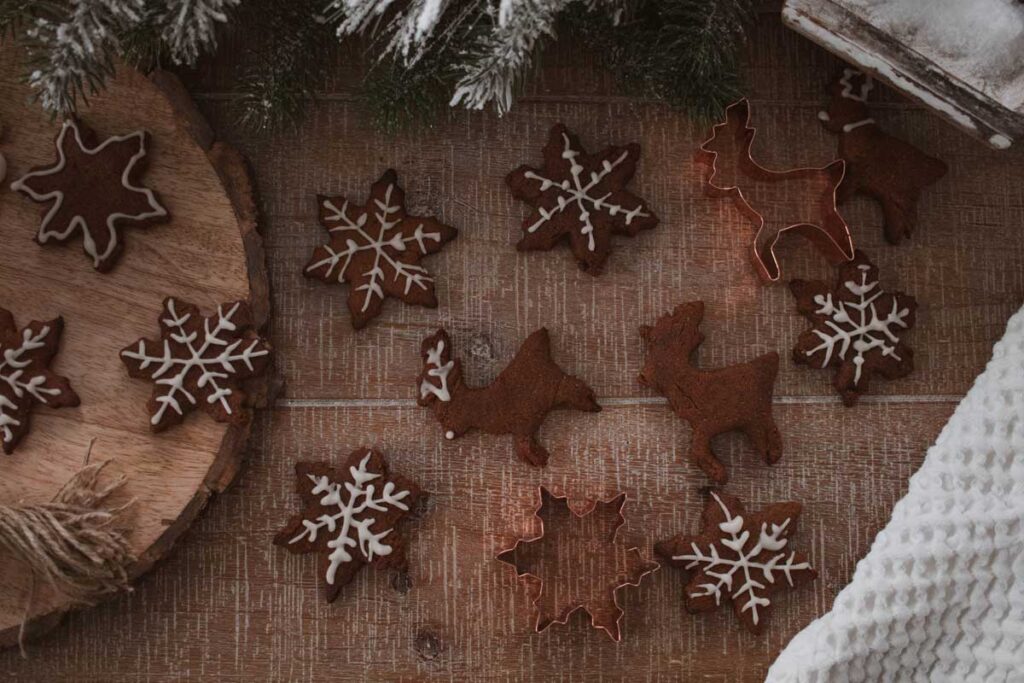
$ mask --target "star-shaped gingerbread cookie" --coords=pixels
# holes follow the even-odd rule
[[[66,242],[80,232],[84,251],[92,259],[95,270],[106,272],[115,265],[124,249],[124,241],[119,231],[126,227],[143,227],[168,220],[168,213],[153,190],[140,186],[139,179],[144,170],[149,143],[149,134],[143,131],[110,137],[97,145],[95,134],[83,123],[73,118],[63,123],[56,139],[57,160],[53,165],[34,169],[11,184],[11,188],[23,194],[33,201],[47,204],[35,239],[40,243]]]
[[[319,220],[330,235],[330,243],[316,247],[304,271],[305,275],[329,283],[349,283],[348,306],[353,327],[359,330],[380,313],[385,297],[395,297],[409,304],[433,308],[437,306],[433,278],[420,262],[424,256],[437,252],[459,234],[456,229],[433,218],[408,215],[404,206],[404,191],[398,186],[396,171],[389,169],[372,185],[369,199],[365,205],[358,205],[340,196],[318,196]]]
[[[326,463],[296,463],[297,491],[305,505],[303,511],[292,517],[286,526],[275,536],[274,543],[294,554],[317,553],[320,557],[320,574],[327,601],[332,603],[342,590],[366,564],[371,564],[379,568],[401,568],[406,562],[404,540],[396,529],[400,521],[410,514],[426,496],[414,482],[389,473],[386,461],[381,453],[363,448],[353,452],[342,466],[334,467]]]
[[[588,155],[576,136],[561,123],[551,129],[548,143],[543,150],[544,165],[541,169],[523,165],[510,173],[506,180],[514,196],[534,207],[534,211],[522,222],[523,235],[517,246],[520,251],[549,250],[562,241],[567,241],[582,270],[592,275],[600,274],[610,253],[612,234],[635,236],[639,231],[654,228],[659,220],[644,201],[625,189],[635,172],[641,148],[636,143],[621,147],[611,146],[598,153]]]
[[[19,332],[11,313],[0,307],[0,435],[4,452],[10,454],[29,430],[31,408],[38,403],[54,408],[79,405],[79,397],[71,388],[68,379],[53,372],[48,368],[58,350],[63,324],[61,317],[45,322],[34,321]]]
[[[772,505],[756,514],[747,514],[737,498],[711,489],[703,514],[701,533],[693,536],[679,535],[656,544],[656,553],[670,564],[688,571],[691,576],[685,590],[686,609],[692,613],[712,612],[725,601],[731,601],[737,617],[748,630],[758,634],[763,628],[766,615],[771,605],[771,595],[785,587],[792,588],[814,580],[816,574],[803,554],[793,551],[789,546],[790,536],[794,533],[801,510],[800,503],[790,502]]]

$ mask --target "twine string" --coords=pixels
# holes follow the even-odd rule
[[[130,590],[128,569],[136,559],[125,532],[116,525],[118,515],[135,501],[116,507],[105,507],[106,498],[122,487],[127,479],[123,475],[104,485],[100,483],[100,474],[109,461],[84,465],[48,503],[0,505],[0,548],[26,565],[32,577],[26,610],[19,632],[19,647],[25,657],[23,641],[36,591],[36,583],[41,577],[59,594],[75,604],[91,605],[104,595],[123,590]]]

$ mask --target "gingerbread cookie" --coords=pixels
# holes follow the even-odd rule
[[[404,191],[398,186],[396,171],[389,169],[371,187],[370,197],[365,205],[355,204],[340,196],[318,196],[319,221],[331,236],[331,243],[316,247],[304,271],[305,275],[329,283],[349,283],[348,305],[353,328],[360,329],[380,313],[385,297],[395,297],[409,304],[433,308],[437,306],[433,279],[425,268],[417,264],[425,256],[436,252],[459,234],[456,229],[435,219],[407,215],[404,205]]]
[[[713,127],[712,136],[700,145],[695,157],[705,168],[704,193],[713,197],[728,197],[755,229],[751,255],[759,276],[769,283],[781,279],[781,270],[776,253],[776,246],[781,238],[790,233],[804,237],[833,264],[852,259],[854,249],[848,226],[836,208],[836,193],[844,175],[844,162],[838,159],[825,166],[772,170],[760,165],[752,156],[752,146],[756,130],[750,125],[749,101],[743,99],[726,108],[726,121]]]
[[[793,280],[790,285],[799,312],[814,324],[801,334],[793,351],[794,362],[821,368],[836,367],[833,382],[845,405],[852,406],[867,389],[872,376],[877,374],[888,379],[896,379],[908,375],[913,369],[913,352],[901,339],[902,334],[915,325],[916,299],[901,292],[889,293],[880,287],[877,268],[858,250],[854,260],[841,266],[835,286],[819,281]]]
[[[11,187],[36,202],[47,204],[35,239],[41,246],[51,241],[64,243],[80,232],[85,253],[92,259],[94,268],[102,272],[109,271],[116,263],[125,247],[119,231],[125,227],[144,227],[168,220],[168,213],[154,191],[138,185],[145,165],[150,136],[143,130],[120,136],[111,136],[99,144],[94,133],[80,121],[70,119],[64,122],[56,139],[57,161],[51,166],[36,168],[12,183]]]
[[[566,408],[590,412],[600,411],[592,390],[581,380],[564,372],[552,359],[548,331],[542,327],[527,338],[513,359],[489,386],[476,389],[464,384],[460,361],[452,359],[452,346],[447,332],[442,329],[424,340],[421,349],[424,367],[417,381],[420,406],[431,406],[437,419],[445,429],[445,437],[452,440],[475,428],[490,434],[509,434],[514,436],[517,455],[531,465],[542,467],[547,463],[549,453],[537,440],[537,433],[550,410]]]
[[[527,583],[536,613],[535,630],[540,633],[553,624],[565,624],[572,613],[580,609],[588,613],[592,625],[606,632],[617,643],[621,638],[620,621],[624,613],[617,601],[618,592],[627,586],[638,586],[644,576],[658,569],[658,564],[645,559],[638,548],[628,546],[617,539],[618,531],[625,521],[622,511],[626,496],[621,494],[609,500],[594,503],[580,513],[571,509],[567,498],[555,496],[542,486],[540,492],[541,503],[535,514],[541,526],[540,534],[531,538],[518,540],[512,548],[499,554],[497,559],[513,566],[517,575]]]
[[[243,380],[263,374],[271,359],[271,346],[254,331],[248,306],[240,301],[219,305],[214,316],[203,316],[196,306],[168,296],[159,317],[161,336],[157,339],[142,338],[119,352],[130,377],[151,380],[155,385],[148,405],[152,432],[159,432],[183,421],[186,414],[199,406],[218,422],[242,423],[249,417],[244,405],[246,396],[239,385]]]
[[[704,314],[704,302],[697,301],[678,305],[672,313],[660,317],[653,327],[643,326],[639,331],[646,344],[648,357],[639,378],[641,383],[654,389],[666,397],[673,411],[691,425],[693,433],[688,457],[716,483],[723,484],[728,480],[727,472],[712,450],[711,441],[716,435],[737,430],[743,431],[767,464],[774,464],[782,457],[782,438],[772,416],[772,395],[779,364],[779,355],[773,352],[765,354],[745,363],[709,370],[697,369],[690,358],[705,337],[698,330]]]
[[[524,235],[517,245],[519,251],[548,250],[566,239],[582,270],[592,275],[600,274],[611,250],[611,234],[634,236],[641,230],[654,228],[659,221],[646,203],[625,189],[635,172],[641,148],[636,143],[621,147],[609,147],[596,154],[586,154],[577,137],[559,123],[551,129],[548,144],[543,148],[544,166],[539,169],[523,165],[509,174],[506,181],[515,197],[533,206],[535,210],[522,222]]]
[[[45,322],[32,321],[20,333],[9,310],[0,309],[0,379],[0,435],[4,452],[10,455],[29,430],[32,407],[37,403],[53,408],[79,406],[79,398],[70,386],[69,380],[52,372],[48,367],[58,351],[64,321],[61,317]]]
[[[389,473],[385,458],[376,451],[364,448],[353,452],[342,467],[336,468],[326,463],[296,463],[297,492],[303,501],[304,511],[292,517],[288,523],[274,538],[274,543],[294,554],[320,554],[320,575],[327,602],[333,602],[344,586],[351,582],[364,565],[371,564],[378,568],[405,568],[405,544],[396,526],[427,497],[414,482]]]
[[[731,600],[735,615],[747,629],[754,633],[761,633],[771,602],[771,595],[784,587],[792,588],[813,581],[817,575],[804,555],[788,548],[790,538],[794,532],[801,510],[800,503],[790,502],[771,505],[756,514],[747,514],[737,498],[711,489],[703,512],[701,534],[693,536],[679,535],[655,545],[656,553],[672,565],[692,573],[685,590],[685,603],[688,613],[714,612],[724,600]]]
[[[924,153],[905,141],[891,135],[880,128],[871,116],[867,106],[867,99],[874,86],[874,78],[855,69],[846,68],[830,88],[832,99],[827,110],[819,112],[819,118],[827,129],[839,135],[838,156],[846,162],[846,174],[836,196],[841,204],[857,193],[863,193],[877,200],[883,208],[885,239],[894,244],[911,235],[916,222],[918,200],[922,191],[942,178],[948,171],[945,162]]]

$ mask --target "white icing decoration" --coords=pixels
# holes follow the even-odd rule
[[[142,130],[123,136],[112,136],[91,150],[83,144],[77,123],[72,119],[64,122],[56,142],[58,162],[50,168],[28,173],[11,184],[11,190],[23,192],[36,202],[55,200],[41,222],[37,236],[39,242],[44,243],[51,239],[64,240],[77,229],[81,227],[84,251],[92,257],[95,268],[112,254],[118,245],[118,235],[115,224],[120,219],[141,220],[168,215],[167,211],[158,203],[152,190],[132,185],[129,180],[131,172],[136,163],[146,155],[145,134]],[[76,215],[63,230],[58,228],[51,230],[49,225],[64,203],[64,192],[57,190],[43,194],[36,193],[26,183],[30,178],[52,175],[63,170],[66,164],[66,158],[63,147],[64,139],[68,131],[72,129],[77,146],[88,155],[96,155],[113,142],[123,142],[137,137],[140,150],[130,158],[121,175],[121,185],[128,190],[145,194],[152,211],[133,215],[114,212],[107,217],[106,226],[110,238],[106,249],[99,254],[93,234],[94,226],[89,226],[82,215]]]
[[[392,527],[375,534],[371,529],[377,520],[366,511],[386,511],[386,505],[406,511],[410,508],[401,501],[410,495],[410,491],[398,490],[393,482],[387,482],[379,493],[371,482],[382,475],[366,470],[372,453],[368,452],[357,467],[349,466],[352,483],[344,482],[344,490],[347,496],[343,501],[341,485],[330,480],[327,476],[307,475],[312,484],[311,492],[316,495],[323,494],[319,504],[326,507],[337,507],[338,513],[321,515],[316,521],[302,520],[304,530],[289,541],[289,544],[305,540],[315,542],[320,531],[337,535],[326,544],[332,551],[328,557],[330,562],[325,577],[328,584],[333,585],[337,571],[341,564],[351,562],[353,557],[348,548],[358,549],[367,563],[376,557],[389,555],[393,548],[381,541],[393,531]],[[354,530],[356,538],[352,536]]]
[[[843,87],[840,95],[844,98],[864,103],[866,102],[870,91],[874,88],[874,80],[872,76],[855,69],[849,68],[845,68],[839,82]],[[854,87],[851,79],[857,76],[862,76],[864,79],[856,94],[853,91]]]
[[[328,199],[323,200],[323,206],[334,213],[325,219],[342,223],[330,228],[329,232],[347,232],[356,234],[363,243],[349,238],[344,249],[336,252],[331,245],[323,245],[329,256],[307,266],[306,271],[310,272],[327,264],[326,278],[344,258],[344,262],[338,270],[337,282],[343,282],[353,256],[359,252],[372,250],[376,253],[372,267],[361,275],[370,277],[370,281],[357,287],[355,291],[366,291],[361,312],[367,310],[373,297],[384,299],[384,293],[380,283],[386,275],[380,265],[382,260],[394,269],[393,281],[403,277],[406,295],[414,284],[424,290],[433,279],[425,268],[414,264],[404,263],[391,257],[383,247],[390,247],[398,251],[404,251],[409,244],[416,243],[421,253],[427,254],[424,239],[440,243],[442,235],[438,232],[424,232],[422,224],[418,225],[413,235],[405,238],[399,230],[389,236],[389,231],[399,224],[401,220],[388,220],[389,216],[399,210],[399,206],[391,204],[391,196],[395,185],[389,184],[385,192],[384,201],[372,200],[377,210],[373,215],[377,224],[375,237],[366,231],[367,213],[362,213],[356,221],[352,221],[347,214],[349,202],[345,201],[340,209]]]
[[[815,296],[813,300],[818,306],[815,313],[831,317],[825,322],[832,334],[815,329],[814,333],[822,340],[821,344],[805,353],[810,356],[819,351],[825,351],[821,367],[827,367],[838,342],[837,356],[845,361],[851,347],[856,354],[852,360],[855,366],[854,385],[858,383],[861,376],[865,353],[877,347],[884,356],[891,356],[897,360],[902,360],[896,353],[897,335],[892,331],[893,326],[907,328],[908,308],[899,309],[898,299],[894,296],[891,311],[884,317],[879,316],[874,303],[884,292],[878,289],[878,280],[868,282],[867,274],[871,267],[862,264],[857,267],[861,273],[861,283],[846,281],[844,287],[859,298],[857,302],[840,301],[836,306],[831,293]]]
[[[191,355],[185,359],[174,356],[168,339],[163,340],[163,352],[159,357],[146,354],[145,339],[140,340],[136,351],[123,350],[121,356],[140,361],[140,367],[144,369],[153,364],[159,364],[151,376],[157,386],[167,386],[167,392],[155,398],[159,406],[150,419],[153,425],[159,424],[168,406],[182,416],[183,410],[178,399],[179,394],[194,406],[197,402],[195,396],[185,388],[185,381],[192,369],[199,369],[201,373],[196,383],[199,388],[210,386],[212,390],[206,401],[211,404],[220,401],[223,408],[229,415],[233,412],[227,399],[232,393],[231,388],[219,386],[218,380],[229,378],[235,370],[234,363],[244,363],[249,370],[253,370],[252,359],[269,354],[269,350],[256,348],[262,341],[258,338],[252,339],[246,348],[238,350],[244,339],[221,339],[220,334],[238,329],[232,320],[241,305],[236,302],[227,313],[218,305],[216,326],[211,330],[209,319],[204,320],[201,343],[197,348],[194,344],[201,333],[186,331],[185,326],[191,314],[179,315],[176,311],[176,301],[172,298],[166,302],[166,317],[161,320],[161,326],[171,329],[170,339],[187,350]],[[211,354],[219,347],[219,353]]]
[[[590,174],[589,182],[584,186],[580,177],[584,169],[575,159],[582,152],[572,149],[568,135],[563,133],[564,148],[561,157],[569,161],[573,185],[568,180],[556,181],[538,174],[533,171],[526,171],[524,177],[540,181],[542,192],[556,186],[561,192],[557,200],[557,207],[550,210],[538,207],[541,218],[527,228],[528,233],[533,233],[574,202],[579,209],[579,217],[582,224],[580,232],[588,238],[588,251],[596,251],[596,245],[593,233],[594,227],[590,220],[590,210],[605,211],[612,217],[622,213],[628,226],[635,217],[647,217],[651,215],[641,210],[641,204],[631,210],[619,205],[607,202],[610,192],[598,198],[588,193],[628,157],[628,152],[624,152],[612,162],[604,161],[601,171]]]
[[[449,430],[445,432],[445,438],[449,440],[451,440],[455,438],[455,434],[454,432]]]
[[[23,358],[26,353],[45,346],[45,340],[50,331],[50,327],[44,325],[34,336],[31,329],[25,329],[22,334],[22,341],[18,347],[3,349],[3,358],[0,362],[0,378],[9,388],[17,400],[26,399],[30,397],[44,404],[48,401],[47,397],[60,394],[60,389],[43,386],[46,382],[45,368],[33,375],[25,376],[25,368],[32,362]],[[0,392],[0,430],[4,443],[10,443],[14,437],[12,427],[20,426],[21,422],[8,411],[17,411],[18,405],[7,396]]]
[[[675,561],[688,561],[687,570],[701,565],[701,571],[715,581],[701,584],[697,587],[698,592],[691,593],[692,597],[714,596],[716,605],[720,605],[723,586],[735,602],[746,596],[745,601],[741,605],[741,612],[751,611],[752,623],[757,625],[759,621],[758,607],[768,607],[771,603],[767,597],[757,593],[769,584],[775,584],[775,572],[780,572],[793,587],[793,572],[811,569],[808,562],[794,562],[796,552],[790,552],[788,559],[783,551],[763,562],[756,559],[762,552],[782,551],[789,541],[783,536],[791,521],[788,517],[780,525],[762,523],[757,542],[748,549],[747,544],[751,537],[750,532],[743,530],[744,520],[740,515],[733,516],[715,492],[710,493],[725,514],[725,520],[718,527],[730,536],[721,540],[721,544],[736,554],[736,558],[721,557],[715,544],[709,545],[709,552],[705,553],[695,542],[690,545],[692,553],[673,556]],[[737,577],[742,583],[734,589],[734,575],[741,570],[743,576]]]
[[[440,362],[445,347],[443,339],[438,341],[434,348],[428,351],[426,363],[427,367],[427,377],[437,377],[441,382],[440,386],[434,384],[425,378],[420,385],[421,398],[425,398],[432,394],[442,401],[447,402],[451,400],[447,382],[448,375],[454,365],[454,361],[450,360],[444,364]],[[453,436],[447,436],[450,440]]]
[[[988,143],[995,149],[1002,150],[1008,149],[1012,144],[1012,139],[1002,133],[995,133],[989,137]]]
[[[855,122],[849,123],[842,126],[842,130],[844,133],[848,133],[862,126],[867,125],[874,124],[875,120],[870,117]]]

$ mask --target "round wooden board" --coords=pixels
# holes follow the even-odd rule
[[[236,474],[250,425],[231,426],[216,422],[201,412],[192,413],[183,424],[156,435],[150,433],[146,402],[153,385],[128,378],[118,350],[143,336],[157,336],[157,318],[163,298],[171,294],[196,304],[209,313],[221,302],[247,298],[260,328],[267,322],[269,301],[262,242],[257,230],[252,185],[244,162],[235,151],[216,141],[176,77],[161,71],[147,76],[123,67],[106,92],[91,99],[79,115],[101,138],[145,128],[153,136],[142,184],[158,191],[172,218],[166,225],[122,231],[127,246],[119,263],[109,274],[96,273],[77,238],[67,244],[40,246],[34,240],[42,207],[9,190],[9,183],[34,166],[53,163],[58,124],[45,115],[16,75],[22,72],[10,47],[0,52],[4,76],[0,83],[1,150],[8,161],[8,174],[0,189],[0,239],[6,248],[0,266],[0,305],[12,311],[19,326],[63,315],[66,326],[53,370],[68,377],[82,401],[78,408],[34,407],[31,430],[11,456],[0,455],[0,505],[49,500],[81,466],[90,440],[96,438],[92,460],[113,460],[108,473],[127,475],[129,481],[115,501],[136,500],[125,516],[139,560],[132,575],[146,571],[169,550],[214,492],[222,490]],[[0,645],[15,643],[26,611],[31,581],[24,567],[9,558],[0,559]],[[30,615],[30,634],[52,627],[71,606],[38,581]],[[261,379],[246,387],[254,404],[266,400],[267,380]]]

